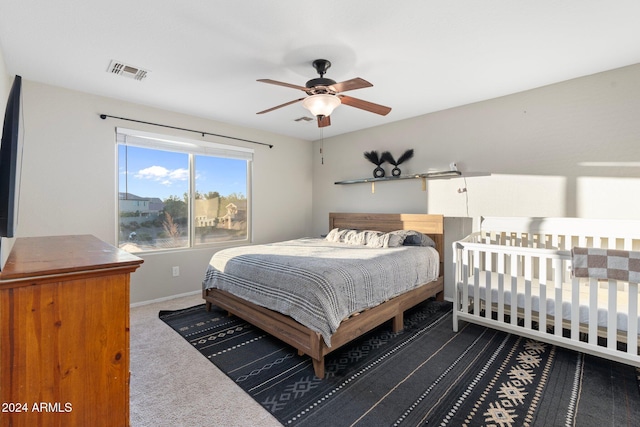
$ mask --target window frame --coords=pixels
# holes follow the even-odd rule
[[[229,145],[216,142],[192,139],[170,135],[117,127],[116,132],[115,157],[116,179],[115,185],[116,213],[116,221],[115,238],[116,246],[120,247],[120,188],[121,178],[119,149],[121,145],[187,154],[189,171],[188,186],[188,201],[187,205],[188,215],[188,245],[181,247],[144,250],[131,253],[140,254],[152,254],[166,252],[229,246],[251,244],[252,240],[252,183],[254,150],[247,147]],[[204,156],[237,159],[246,161],[246,176],[247,224],[246,237],[243,239],[204,243],[196,243],[195,199],[196,189],[196,156]]]

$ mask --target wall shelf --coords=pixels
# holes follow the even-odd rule
[[[375,182],[386,181],[402,180],[409,179],[417,179],[421,178],[425,179],[452,178],[459,177],[463,174],[459,171],[439,171],[437,172],[432,172],[417,174],[405,175],[385,177],[373,178],[367,178],[348,180],[339,181],[335,182],[336,185],[340,185]]]
[[[367,178],[338,181],[334,183],[337,185],[341,185],[365,183],[371,183],[372,187],[372,193],[375,192],[375,184],[376,182],[404,180],[409,179],[422,179],[422,187],[423,191],[426,191],[426,179],[447,179],[461,177],[462,173],[459,171],[451,171],[440,171],[406,175],[374,178]]]

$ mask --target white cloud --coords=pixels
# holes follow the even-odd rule
[[[181,168],[170,170],[161,166],[152,166],[147,168],[139,170],[135,175],[136,178],[157,181],[165,185],[170,185],[176,181],[188,181],[189,173],[187,169]]]
[[[189,175],[189,171],[186,169],[181,168],[171,171],[169,175],[169,178],[173,180],[178,180],[183,181],[188,179]]]

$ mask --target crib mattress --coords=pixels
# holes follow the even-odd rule
[[[628,311],[629,291],[618,289],[616,293],[617,312],[616,316],[617,324],[617,330],[626,332],[628,328]],[[498,282],[499,274],[495,272],[488,274],[479,274],[479,298],[485,302],[487,298],[487,280],[489,275],[491,292],[491,303],[498,303]],[[590,302],[590,287],[588,281],[583,280],[579,285],[579,323],[584,324],[589,324]],[[597,323],[599,327],[608,327],[608,297],[609,289],[598,287]],[[572,283],[562,283],[562,318],[567,321],[572,319]],[[556,310],[556,302],[555,297],[556,293],[555,284],[549,280],[546,284],[546,311],[548,316],[555,316]],[[540,285],[538,279],[532,279],[531,284],[531,311],[538,313],[540,308]],[[517,286],[517,295],[516,300],[518,308],[525,308],[525,279],[521,276],[516,276]],[[512,306],[511,276],[504,275],[504,306]],[[474,279],[472,275],[467,282],[469,298],[474,298]],[[459,282],[458,291],[462,292],[464,284]],[[638,331],[640,331],[640,317],[636,319],[638,323]]]

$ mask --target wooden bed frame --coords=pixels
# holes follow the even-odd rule
[[[403,315],[406,310],[432,297],[443,300],[444,296],[443,274],[444,244],[444,219],[442,215],[417,214],[377,214],[355,213],[329,213],[329,229],[338,228],[349,228],[365,230],[376,230],[386,232],[398,230],[414,230],[429,235],[434,241],[440,257],[440,278],[422,285],[406,293],[389,300],[375,307],[364,311],[343,320],[336,332],[331,337],[332,347],[327,347],[320,334],[302,325],[290,317],[257,305],[219,289],[203,289],[203,296],[208,311],[213,304],[239,317],[297,349],[299,355],[308,354],[312,359],[315,376],[323,379],[325,372],[324,356],[387,321],[393,319],[393,332],[401,331],[403,327]]]

